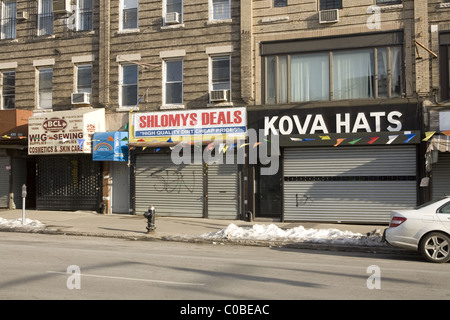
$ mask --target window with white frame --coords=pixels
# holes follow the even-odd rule
[[[181,104],[183,103],[183,59],[175,59],[173,60],[165,60],[164,63],[164,92],[163,96],[164,105],[168,105]]]
[[[92,94],[92,65],[88,64],[85,64],[81,65],[76,65],[76,92],[79,93],[85,93]]]
[[[76,16],[77,26],[77,30],[80,31],[88,31],[93,29],[93,0],[77,0]]]
[[[41,68],[37,70],[38,76],[38,109],[52,109],[52,96],[53,68]]]
[[[183,0],[164,0],[164,18],[165,24],[182,23],[183,9]]]
[[[38,34],[39,36],[48,35],[53,35],[54,31],[53,26],[54,18],[52,10],[52,0],[39,0],[38,11]]]
[[[231,19],[231,7],[230,0],[209,0],[210,2],[210,20],[224,20]]]
[[[1,106],[3,110],[8,109],[14,109],[15,107],[15,71],[3,71],[1,75],[2,77],[2,91],[1,89],[2,95]]]
[[[138,101],[138,64],[121,64],[120,67],[121,72],[120,73],[120,94],[119,101],[120,107],[133,107],[137,105]]]
[[[120,17],[120,24],[121,30],[133,29],[137,29],[138,27],[138,0],[121,0]]]
[[[16,0],[2,0],[1,17],[1,39],[16,39],[16,20],[17,4]]]
[[[210,70],[211,74],[210,79],[210,91],[224,91],[228,92],[226,93],[227,101],[230,101],[231,81],[231,57],[228,55],[224,56],[214,56],[210,58]]]

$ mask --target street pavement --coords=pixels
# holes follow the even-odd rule
[[[301,225],[307,229],[336,229],[365,235],[372,233],[382,233],[387,226],[383,225],[328,224],[305,222],[295,222],[295,223],[258,220],[251,222],[239,220],[221,220],[198,218],[172,217],[160,217],[156,214],[155,223],[155,232],[147,233],[147,219],[141,215],[115,214],[99,214],[95,212],[83,211],[55,211],[25,210],[25,218],[33,220],[39,220],[46,228],[38,229],[7,228],[0,226],[0,231],[25,232],[35,232],[49,234],[59,234],[79,236],[89,236],[119,238],[134,240],[159,241],[176,241],[202,243],[215,243],[240,245],[275,246],[305,249],[310,249],[372,252],[376,253],[397,252],[404,253],[406,251],[388,246],[372,246],[309,242],[230,239],[213,239],[201,237],[201,235],[222,230],[231,224],[241,227],[250,227],[256,224],[273,224],[282,229],[290,229]],[[22,209],[15,210],[0,210],[0,217],[9,220],[22,219]]]

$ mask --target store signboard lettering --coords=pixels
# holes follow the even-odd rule
[[[130,136],[130,142],[145,141],[154,141],[152,140],[164,141],[170,138],[177,140],[190,139],[199,139],[222,138],[229,135],[244,136],[247,130],[247,117],[245,108],[222,108],[220,109],[210,109],[178,111],[143,113],[132,114]]]
[[[41,154],[59,154],[92,153],[92,137],[94,132],[105,131],[105,113],[104,109],[87,109],[85,110],[75,110],[36,114],[29,118],[28,127],[28,154],[38,155]]]

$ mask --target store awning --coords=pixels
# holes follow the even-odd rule
[[[428,145],[427,153],[434,150],[441,152],[450,152],[450,136],[444,135],[434,135],[430,141],[429,142],[429,147]]]

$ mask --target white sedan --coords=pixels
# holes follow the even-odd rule
[[[390,227],[385,230],[384,238],[389,244],[395,247],[419,251],[426,260],[431,262],[444,263],[450,260],[450,196],[445,198],[427,203],[412,210],[399,211],[391,213]]]

